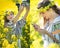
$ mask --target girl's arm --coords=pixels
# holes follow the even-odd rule
[[[20,6],[18,13],[14,19],[13,18],[13,23],[16,23],[20,16],[20,15],[22,12],[24,8],[23,6]]]
[[[26,18],[28,15],[30,8],[30,6],[27,6],[26,8],[26,12],[23,18],[25,21],[26,19]]]
[[[46,34],[47,35],[56,42],[58,42],[60,41],[56,39],[52,34],[47,31],[43,29],[39,29],[41,28],[37,25],[35,24],[33,25],[35,29],[36,30],[41,34]]]

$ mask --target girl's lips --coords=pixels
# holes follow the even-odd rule
[[[10,17],[11,20],[13,17]]]

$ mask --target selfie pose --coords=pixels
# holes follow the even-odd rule
[[[8,35],[15,35],[18,39],[17,44],[18,48],[21,48],[21,42],[20,37],[22,36],[21,32],[22,34],[22,29],[23,27],[26,23],[26,18],[28,15],[30,8],[30,0],[22,0],[22,2],[20,6],[19,5],[18,3],[17,5],[18,9],[18,13],[14,18],[14,12],[12,11],[6,11],[6,13],[4,19],[4,27],[7,28],[5,27],[9,28],[8,27],[12,29],[12,31],[7,32],[7,34],[6,38],[8,39],[9,37],[9,43],[12,43],[11,36]],[[20,16],[24,9],[25,8],[26,9],[26,13],[25,14],[22,18],[21,20],[18,20]]]

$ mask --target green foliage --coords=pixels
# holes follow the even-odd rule
[[[29,48],[30,46],[30,25],[28,25],[28,21],[24,27],[23,26],[22,38],[21,40],[22,44],[22,48]]]

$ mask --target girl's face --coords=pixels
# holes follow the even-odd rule
[[[39,13],[47,20],[50,19],[51,15],[50,9],[44,12]]]
[[[11,13],[9,13],[11,14],[7,16],[8,21],[9,20],[12,20],[14,15]]]

